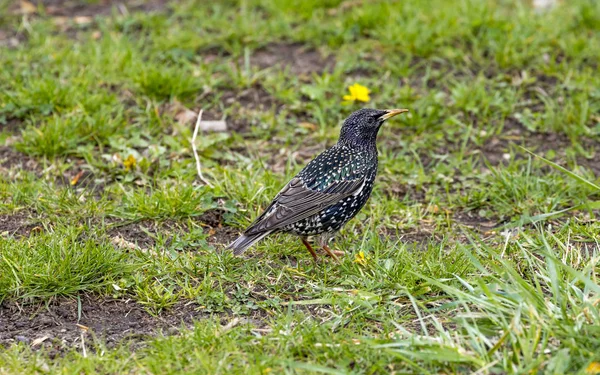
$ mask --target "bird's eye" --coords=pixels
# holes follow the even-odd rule
[[[368,119],[368,123],[371,124],[375,123],[375,118],[373,117],[369,117]]]

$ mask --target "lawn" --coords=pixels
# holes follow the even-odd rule
[[[355,374],[600,374],[600,73],[600,1],[568,0],[548,9],[534,9],[528,0],[452,0],[405,1],[361,0],[226,0],[218,1],[0,0],[0,374],[60,373]],[[324,258],[316,264],[298,239],[284,234],[269,237],[238,258],[222,250],[260,214],[280,188],[315,155],[336,142],[342,120],[361,107],[410,109],[410,113],[388,121],[378,136],[380,169],[372,196],[362,212],[341,231],[332,247],[347,252],[339,262]],[[197,111],[203,109],[205,120],[226,120],[226,132],[201,132],[196,142],[206,184],[198,178],[191,140]],[[343,102],[349,86],[357,83],[370,89],[370,102]]]

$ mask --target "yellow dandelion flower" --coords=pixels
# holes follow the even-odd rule
[[[134,156],[130,154],[127,158],[127,159],[123,161],[123,165],[124,165],[126,171],[128,171],[135,167],[137,162]]]
[[[357,83],[356,83],[348,87],[350,95],[344,95],[343,98],[346,101],[351,102],[356,101],[367,102],[371,101],[369,95],[370,91],[368,88]]]
[[[585,369],[586,374],[600,374],[600,363],[598,362],[592,362],[587,366],[586,371]]]
[[[361,265],[366,265],[367,261],[367,260],[363,251],[361,251],[355,255],[354,263],[357,263]]]

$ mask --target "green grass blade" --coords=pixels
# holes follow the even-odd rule
[[[517,146],[524,151],[535,157],[539,159],[550,166],[566,174],[579,182],[583,185],[587,186],[597,191],[600,191],[600,187],[594,183],[580,176],[557,164],[521,146]]]

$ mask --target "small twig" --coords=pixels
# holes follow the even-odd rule
[[[85,359],[87,356],[87,352],[85,344],[85,336],[87,333],[89,328],[86,326],[80,324],[76,324],[80,331],[80,338],[81,340],[82,354]]]
[[[87,357],[87,353],[85,343],[85,338],[84,340],[85,335],[83,331],[81,331],[80,334],[82,350],[82,355],[85,359]]]
[[[199,178],[202,182],[210,187],[213,187],[203,176],[201,169],[201,166],[195,143],[197,136],[202,117],[203,110],[201,109],[198,114],[198,115],[192,139],[192,148],[194,155],[195,158],[197,171]]]

